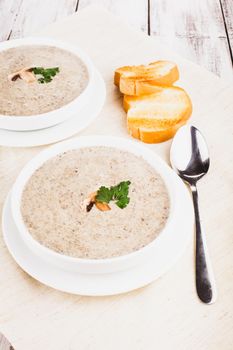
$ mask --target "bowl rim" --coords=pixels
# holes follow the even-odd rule
[[[79,100],[90,91],[91,87],[91,83],[93,80],[94,66],[90,58],[86,53],[80,46],[68,43],[61,40],[55,39],[51,37],[42,37],[44,36],[37,37],[31,37],[24,38],[14,39],[0,43],[0,52],[13,48],[24,46],[37,46],[41,45],[48,46],[54,46],[69,52],[75,55],[80,59],[87,69],[88,75],[88,82],[86,86],[82,92],[76,97],[71,101],[62,106],[47,112],[38,114],[28,115],[8,115],[0,114],[1,120],[5,120],[18,121],[18,122],[27,120],[28,121],[32,121],[38,119],[40,117],[45,118],[55,113],[60,113],[65,112],[69,109],[76,105],[78,100]]]
[[[172,184],[172,178],[175,174],[170,167],[155,152],[136,141],[128,139],[124,137],[99,135],[87,135],[78,137],[65,141],[53,145],[42,151],[30,160],[23,168],[19,174],[12,188],[11,195],[11,208],[14,221],[22,237],[26,243],[32,245],[39,251],[44,253],[51,258],[55,258],[65,262],[92,266],[122,262],[150,251],[163,237],[166,232],[169,232],[169,228],[172,224],[175,216],[175,203],[177,195],[174,187]],[[48,160],[63,152],[70,150],[83,148],[103,146],[123,150],[141,157],[146,161],[159,173],[163,180],[167,189],[170,204],[169,215],[165,224],[157,237],[148,244],[141,248],[130,253],[110,258],[105,258],[95,259],[74,257],[56,252],[40,243],[32,237],[24,223],[20,207],[23,190],[27,182],[34,172]],[[154,165],[148,159],[154,160]]]

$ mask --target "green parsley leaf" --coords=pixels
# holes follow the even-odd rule
[[[96,199],[97,201],[101,202],[108,203],[111,201],[115,201],[115,203],[119,208],[123,209],[129,204],[130,200],[130,198],[128,197],[130,181],[124,181],[119,183],[119,184],[115,186],[111,186],[110,188],[104,187],[106,186],[101,186],[97,192]]]
[[[46,69],[42,67],[33,67],[32,70],[35,75],[39,75],[41,77],[37,78],[38,82],[42,84],[44,83],[48,83],[52,81],[52,77],[54,77],[58,72],[59,74],[59,67],[48,68]]]
[[[108,188],[104,186],[101,186],[97,192],[96,199],[97,201],[101,202],[108,203],[112,200],[113,194],[112,190],[110,189],[112,188]]]

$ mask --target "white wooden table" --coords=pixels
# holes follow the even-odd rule
[[[101,5],[114,14],[119,16],[131,25],[142,30],[150,35],[161,37],[162,41],[184,57],[189,59],[197,63],[225,79],[233,79],[232,68],[233,58],[232,54],[233,48],[233,0],[116,0],[52,0],[48,1],[38,0],[0,0],[0,41],[14,38],[18,38],[30,35],[44,27],[46,25],[73,13],[91,4],[96,4]]]
[[[140,0],[93,1],[53,0],[48,1],[26,0],[0,0],[0,34],[2,40],[25,36],[41,30],[46,25],[91,3],[101,3],[115,14],[119,15],[134,26],[152,34],[160,35],[164,43],[168,42],[173,49],[224,77],[223,81],[182,59],[159,45],[158,40],[150,40],[142,35],[131,33],[123,24],[104,14],[89,12],[80,16],[77,22],[75,15],[71,20],[44,30],[46,34],[79,44],[88,52],[102,74],[106,82],[108,93],[106,104],[101,114],[108,133],[113,134],[119,125],[123,113],[112,83],[112,73],[115,67],[125,63],[125,59],[132,63],[135,56],[141,62],[159,54],[178,63],[182,74],[182,84],[190,92],[195,108],[192,120],[207,136],[212,158],[210,174],[200,184],[201,209],[205,209],[204,218],[208,225],[208,243],[211,253],[219,291],[219,298],[217,303],[210,307],[201,304],[197,301],[193,279],[193,245],[189,247],[182,258],[165,277],[147,287],[127,294],[112,297],[92,298],[70,295],[53,290],[32,279],[21,270],[14,262],[0,237],[0,331],[7,335],[18,350],[36,349],[61,350],[106,350],[152,350],[156,348],[163,350],[233,350],[232,324],[233,316],[233,295],[232,280],[233,262],[231,200],[232,180],[230,175],[232,161],[230,153],[232,149],[232,140],[233,90],[229,80],[232,75],[230,48],[233,40],[232,19],[232,6],[229,1],[204,0],[150,1],[148,10],[148,2]],[[0,148],[0,209],[7,193],[20,170],[26,162],[39,152],[41,148],[25,149]],[[170,143],[150,146],[167,161]],[[115,47],[126,54],[124,58],[118,55],[107,56],[113,49],[112,36],[116,39]],[[98,120],[83,133],[101,133]],[[0,336],[0,350],[10,350],[10,345]],[[106,36],[105,25],[108,29],[110,37]],[[124,125],[120,125],[126,135]],[[112,123],[108,123],[110,115]],[[108,57],[107,63],[103,58]]]

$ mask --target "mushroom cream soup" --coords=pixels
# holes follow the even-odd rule
[[[31,46],[23,46],[8,49],[0,52],[0,114],[8,116],[30,116],[45,113],[59,108],[67,104],[80,95],[87,85],[88,81],[88,71],[83,61],[74,54],[62,49],[51,46],[33,45]],[[43,69],[42,73],[46,72],[46,80],[41,73],[41,68]],[[23,75],[15,73],[26,70]]]
[[[159,234],[164,227],[169,214],[169,199],[167,189],[160,175],[142,158],[128,152],[102,146],[100,147],[90,147],[64,152],[50,159],[34,172],[26,184],[21,198],[21,211],[24,222],[32,237],[43,245],[59,253],[74,257],[95,259],[116,257],[136,251],[153,241]],[[90,206],[90,199],[94,196],[96,201],[102,198],[109,204],[96,202]]]

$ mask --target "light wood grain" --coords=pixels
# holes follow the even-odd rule
[[[220,0],[223,14],[225,22],[227,35],[228,35],[228,38],[231,50],[232,62],[233,60],[233,0]]]
[[[127,23],[134,27],[152,35],[160,36],[163,42],[181,54],[226,79],[233,79],[232,68],[232,43],[233,39],[232,20],[232,0],[179,0],[177,3],[172,0],[120,0],[116,1],[112,0],[52,0],[49,3],[41,0],[2,0],[0,3],[0,40],[5,40],[9,38],[18,38],[30,35],[45,25],[51,23],[91,4],[97,4],[123,19]]]
[[[217,303],[211,306],[201,304],[195,295],[193,245],[190,245],[182,258],[167,274],[149,286],[127,294],[112,297],[92,298],[71,295],[53,290],[32,279],[21,270],[12,259],[0,236],[0,329],[12,342],[17,350],[33,349],[66,350],[89,349],[100,350],[104,349],[119,350],[154,350],[156,347],[163,350],[220,350],[232,350],[233,346],[232,322],[233,316],[233,289],[232,282],[233,260],[233,244],[232,235],[233,227],[232,206],[232,156],[233,140],[232,136],[233,94],[232,85],[218,78],[190,62],[171,52],[155,38],[146,37],[143,33],[135,32],[106,12],[93,8],[89,8],[67,19],[52,25],[37,35],[47,35],[80,45],[87,51],[104,77],[107,88],[107,99],[103,110],[97,120],[86,130],[80,134],[86,135],[94,133],[120,135],[128,137],[125,125],[125,117],[120,96],[113,85],[113,69],[124,64],[150,61],[152,57],[156,57],[174,60],[179,66],[181,74],[180,85],[186,88],[192,99],[194,107],[192,121],[205,135],[209,146],[211,157],[211,166],[209,174],[200,183],[200,201],[203,224],[207,233],[208,245],[214,268],[219,294]],[[0,179],[1,187],[0,202],[2,207],[4,198],[22,166],[44,147],[29,149],[0,148]],[[148,146],[168,162],[170,141],[162,144]]]
[[[134,27],[136,29],[138,29],[148,33],[148,0],[116,0],[118,1],[110,0],[79,0],[79,11],[89,5],[97,5],[103,7],[115,15],[119,17],[127,23]]]
[[[150,0],[150,18],[151,34],[160,37],[162,42],[178,52],[178,53],[215,73],[225,79],[233,78],[232,71],[232,65],[226,33],[219,0],[211,0],[207,1],[199,0],[192,1],[186,0],[180,0],[175,2],[172,0]]]
[[[7,35],[11,39],[15,38],[19,38],[32,35],[35,32],[43,28],[44,26],[75,12],[77,8],[77,0],[50,0],[49,2],[45,1],[32,0],[28,1],[16,0],[11,1],[5,0],[0,1],[1,7],[1,13],[2,19],[0,23],[1,40],[7,39]]]
[[[9,39],[11,34],[14,23],[17,18],[18,14],[22,1],[23,0],[3,0],[1,1],[0,2],[0,41],[3,41]]]

